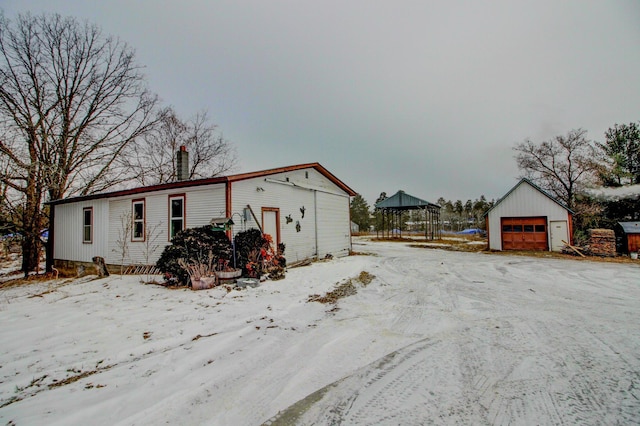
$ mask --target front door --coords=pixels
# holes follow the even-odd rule
[[[277,244],[280,242],[279,223],[279,208],[268,208],[266,207],[262,209],[262,215],[263,233],[271,236],[273,243],[274,253],[277,248]]]
[[[551,250],[554,251],[561,251],[564,245],[563,240],[567,242],[569,241],[568,236],[567,225],[567,221],[550,221],[550,228]]]

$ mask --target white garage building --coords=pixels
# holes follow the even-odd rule
[[[489,249],[496,250],[527,250],[560,251],[564,245],[563,240],[572,245],[572,211],[529,180],[525,178],[517,183],[507,194],[495,203],[493,207],[485,213]]]
[[[130,233],[127,238],[128,254],[125,264],[153,264],[178,230],[207,225],[214,221],[234,222],[227,232],[231,239],[238,232],[251,228],[258,228],[271,235],[276,243],[286,243],[285,255],[289,263],[310,258],[321,258],[329,254],[337,257],[348,255],[351,249],[350,216],[350,197],[357,194],[317,162],[236,175],[171,183],[59,200],[51,202],[51,224],[49,237],[52,241],[54,265],[71,267],[76,264],[91,263],[94,256],[103,257],[108,265],[120,265],[122,255],[117,243],[122,240],[123,228],[130,227]],[[152,231],[159,246],[149,258],[147,254]]]

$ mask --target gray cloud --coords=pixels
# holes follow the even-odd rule
[[[614,124],[640,120],[640,4],[636,1],[506,1],[396,2],[350,1],[297,2],[289,1],[206,1],[162,2],[148,0],[97,2],[5,0],[4,13],[52,11],[87,19],[101,25],[106,33],[117,35],[135,47],[141,63],[146,64],[151,88],[184,115],[207,108],[224,133],[239,148],[241,172],[317,160],[373,203],[380,192],[393,193],[399,189],[434,202],[440,195],[450,199],[497,198],[513,186],[518,175],[511,147],[526,138],[540,141],[579,127],[589,130],[589,137],[602,141],[604,131]]]

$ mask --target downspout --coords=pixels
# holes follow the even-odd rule
[[[315,244],[315,250],[316,258],[319,259],[318,233],[318,216],[317,195],[317,191],[313,190],[314,196],[314,218],[315,216],[314,222]]]
[[[231,218],[232,214],[232,198],[231,189],[232,183],[228,181],[225,184],[225,206],[226,212],[225,217],[230,218]],[[226,234],[230,241],[232,241],[232,232],[230,229],[226,231]]]
[[[351,211],[350,206],[351,200],[349,196],[347,196],[347,206],[349,213],[349,221],[348,225],[349,239],[349,253],[347,254],[351,255],[353,251],[352,239],[351,224]]]
[[[488,215],[486,216],[485,217],[485,224],[487,239],[487,249],[490,250],[491,248],[490,230],[489,219]]]
[[[48,236],[46,247],[46,263],[45,272],[53,272],[54,255],[53,251],[54,247],[54,232],[55,210],[55,204],[50,204]]]

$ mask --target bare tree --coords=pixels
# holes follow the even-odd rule
[[[600,167],[597,161],[597,149],[594,142],[586,138],[586,131],[581,129],[569,131],[565,136],[557,136],[538,145],[527,139],[523,142],[516,145],[514,149],[517,153],[515,157],[518,166],[525,176],[565,204],[570,209],[574,208],[576,194],[582,190],[584,186],[595,181]]]
[[[131,147],[133,154],[125,157],[129,162],[128,166],[133,170],[138,170],[137,180],[142,185],[150,185],[175,181],[177,177],[177,164],[175,152],[183,145],[189,152],[189,179],[193,179],[220,176],[233,170],[237,162],[236,153],[232,145],[219,132],[217,126],[211,123],[207,113],[202,111],[190,119],[185,121],[180,118],[173,109],[167,108],[161,115],[160,123],[153,131],[145,135],[140,143]]]
[[[11,190],[8,205],[18,217],[17,224],[23,236],[23,269],[26,274],[36,268],[40,245],[39,233],[47,222],[42,202],[72,195],[82,195],[106,189],[131,178],[127,169],[116,169],[123,164],[118,161],[125,149],[153,126],[158,116],[154,113],[157,97],[148,92],[140,66],[135,63],[133,51],[120,40],[103,35],[99,27],[58,15],[33,16],[28,14],[19,16],[12,22],[0,14],[0,155],[10,165],[0,172],[0,180]]]
[[[159,238],[163,235],[160,229],[162,222],[159,222],[153,225],[145,224],[145,233],[144,231],[145,239],[142,249],[142,254],[145,260],[145,267],[149,266],[153,257],[157,251],[160,247]],[[149,269],[144,268],[147,270],[146,275],[146,283],[150,283],[150,276]]]
[[[132,231],[132,216],[130,212],[126,212],[119,215],[120,223],[120,227],[118,230],[118,235],[116,241],[115,240],[116,246],[112,251],[118,255],[120,259],[120,274],[122,278],[124,270],[124,264],[129,256],[129,243]]]

